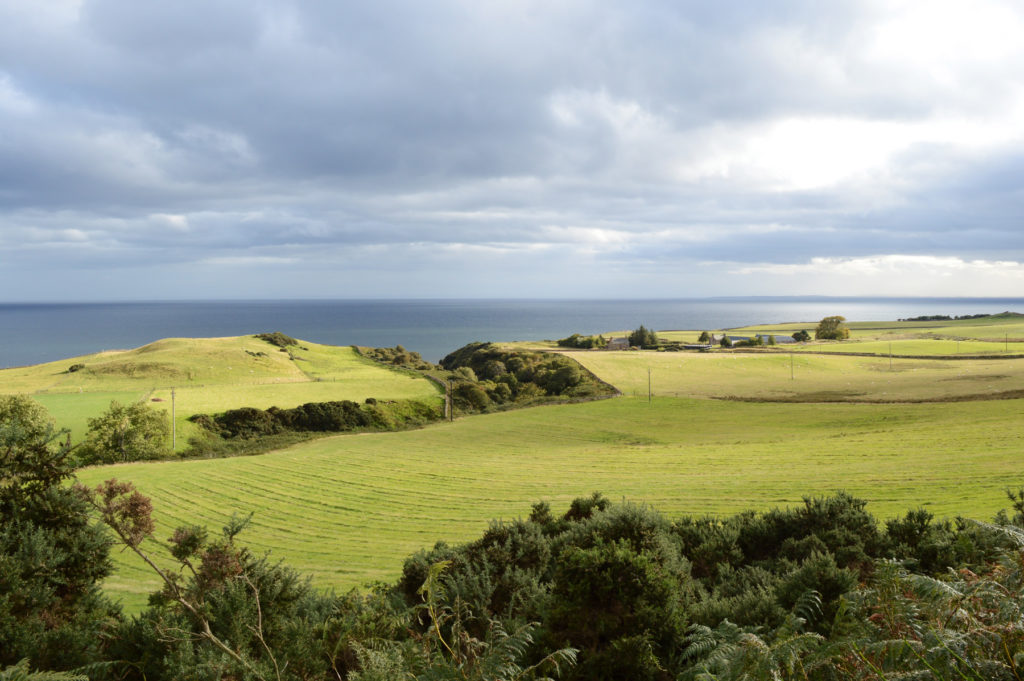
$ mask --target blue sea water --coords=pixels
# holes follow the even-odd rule
[[[133,348],[166,337],[215,337],[279,331],[304,340],[335,345],[404,346],[434,362],[468,342],[555,339],[577,333],[589,334],[636,328],[641,324],[657,330],[727,328],[757,323],[806,322],[810,325],[825,316],[840,314],[851,320],[892,320],[913,316],[939,314],[958,315],[1024,310],[1024,298],[752,298],[649,300],[331,300],[187,301],[85,303],[0,303],[0,367],[21,366],[107,350]]]

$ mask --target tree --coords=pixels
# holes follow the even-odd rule
[[[847,320],[842,316],[830,316],[822,319],[815,331],[815,339],[822,340],[843,340],[849,338],[849,330],[844,323]]]
[[[724,348],[730,348],[734,345],[727,335],[723,335],[722,339],[720,341],[720,346]]]
[[[793,334],[792,337],[796,342],[808,342],[811,338],[810,334],[806,330],[802,330]]]
[[[711,334],[707,331],[702,331],[698,339],[698,343],[709,343],[711,340]]]
[[[168,453],[168,443],[170,428],[166,412],[151,409],[141,402],[125,406],[113,400],[107,412],[97,417],[88,419],[88,430],[79,457],[82,463],[87,464],[125,462],[160,458]]]
[[[97,661],[104,628],[117,609],[101,593],[97,584],[110,573],[109,541],[103,529],[90,521],[86,504],[64,483],[74,473],[66,431],[56,431],[45,409],[26,396],[0,396],[0,669],[26,658],[31,669],[66,670]]]
[[[634,346],[644,348],[656,348],[658,343],[657,337],[654,331],[648,329],[642,325],[632,332],[628,338],[630,346]]]

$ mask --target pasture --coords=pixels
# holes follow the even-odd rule
[[[254,512],[253,525],[241,539],[256,551],[285,561],[323,588],[345,589],[397,577],[404,557],[437,541],[457,542],[476,538],[491,519],[527,516],[533,503],[545,499],[561,512],[572,498],[599,490],[610,498],[651,504],[670,517],[686,514],[719,514],[800,503],[801,496],[845,489],[869,500],[872,513],[885,518],[922,506],[939,516],[961,515],[985,519],[1006,505],[1004,490],[1023,483],[1018,459],[1024,439],[1020,416],[1022,400],[920,404],[775,404],[658,397],[653,400],[624,398],[471,417],[414,431],[330,437],[255,457],[110,466],[82,470],[78,479],[91,486],[111,477],[130,480],[153,499],[161,541],[179,524],[201,523],[216,531],[233,511]],[[157,582],[131,555],[115,554],[120,570],[106,587],[136,609]]]
[[[215,532],[233,512],[254,513],[252,526],[240,539],[257,553],[283,560],[323,588],[346,589],[397,577],[404,557],[437,541],[458,542],[476,538],[491,519],[523,517],[542,499],[562,513],[572,498],[600,491],[610,498],[654,505],[670,518],[686,514],[723,514],[797,504],[804,495],[823,495],[842,489],[869,500],[872,513],[884,519],[921,507],[940,517],[962,516],[987,519],[1007,504],[1004,490],[1024,484],[1018,460],[1024,439],[1020,416],[1024,399],[1001,399],[1024,392],[1024,360],[993,357],[992,328],[1017,322],[952,325],[979,331],[978,340],[963,334],[934,341],[937,326],[918,323],[863,326],[849,343],[809,344],[806,351],[757,353],[619,352],[581,351],[566,353],[623,392],[622,398],[467,417],[413,431],[336,436],[253,457],[118,465],[81,470],[78,478],[89,486],[113,477],[133,481],[153,502],[161,542],[180,524],[204,524]],[[360,399],[367,396],[438,397],[433,385],[364,361],[349,349],[309,345],[288,355],[243,339],[224,339],[230,362],[192,361],[187,368],[197,385],[177,384],[178,414],[219,411],[239,404],[291,406],[313,399]],[[118,570],[105,587],[134,611],[158,583],[133,555],[115,553]],[[68,413],[77,378],[64,373],[67,360],[48,369],[38,396]],[[132,387],[167,403],[167,385],[152,387],[122,369],[110,385],[129,393]],[[821,351],[856,347],[888,350],[889,343],[923,359],[849,356]],[[975,359],[945,359],[956,338]],[[694,341],[699,332],[670,332]],[[78,404],[78,419],[89,410]]]
[[[301,342],[288,353],[252,336],[194,339],[164,339],[133,350],[110,351],[34,366],[0,370],[0,392],[29,394],[47,407],[59,426],[71,428],[73,442],[82,441],[88,419],[105,411],[114,398],[122,403],[146,398],[152,407],[170,412],[173,388],[178,451],[184,449],[196,427],[186,419],[195,413],[214,413],[245,406],[291,408],[307,402],[342,400],[362,401],[366,398],[440,400],[438,391],[429,381],[389,369],[358,355],[352,348]],[[67,370],[77,363],[85,367],[72,373]]]
[[[647,396],[649,377],[652,393],[660,396],[752,399],[756,400],[826,402],[831,401],[884,402],[989,398],[1024,390],[1024,359],[984,359],[956,360],[867,357],[779,352],[752,353],[638,352],[575,351],[565,353],[629,396]]]

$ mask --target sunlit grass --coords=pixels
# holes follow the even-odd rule
[[[82,471],[79,477],[90,485],[111,477],[131,480],[153,499],[160,525],[156,536],[164,540],[178,523],[203,523],[217,529],[232,511],[256,512],[245,542],[313,576],[316,585],[343,589],[397,576],[404,557],[439,540],[454,542],[475,538],[492,518],[526,517],[532,504],[543,499],[562,509],[573,498],[599,490],[611,498],[649,503],[668,515],[722,513],[800,503],[801,496],[845,489],[870,501],[870,510],[884,518],[922,506],[941,516],[989,517],[1004,504],[1004,488],[1020,484],[1020,412],[1024,404],[1020,400],[935,404],[760,404],[656,397],[653,402],[631,398],[533,409],[466,418],[416,431],[333,437],[250,458],[113,466]],[[137,606],[155,582],[142,567],[119,555],[119,574],[107,586]]]
[[[648,384],[655,395],[712,398],[733,397],[770,400],[843,401],[879,402],[948,399],[960,397],[995,396],[1008,391],[1024,390],[1024,359],[987,359],[957,360],[888,358],[779,353],[775,354],[673,352],[628,352],[582,351],[567,353],[593,372],[628,395],[648,395]]]
[[[289,353],[251,336],[221,338],[191,339],[164,339],[133,350],[110,351],[35,366],[0,370],[0,393],[27,393],[45,405],[60,427],[71,428],[74,443],[82,439],[88,419],[106,411],[112,398],[124,402],[145,398],[151,407],[171,412],[173,398],[177,450],[184,449],[197,428],[186,419],[196,413],[217,413],[242,406],[291,408],[309,402],[344,400],[362,401],[369,397],[381,399],[439,399],[437,390],[429,381],[388,369],[358,355],[351,347],[335,347],[303,342]],[[80,371],[68,372],[70,365],[84,364]]]

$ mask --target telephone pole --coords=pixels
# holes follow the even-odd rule
[[[171,390],[172,406],[172,417],[171,421],[172,429],[172,452],[176,449],[176,439],[175,410],[175,390],[173,387]]]

